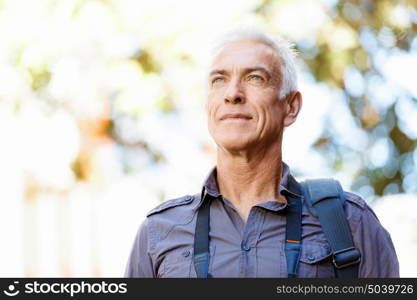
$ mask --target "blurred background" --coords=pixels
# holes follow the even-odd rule
[[[122,277],[137,228],[148,211],[162,201],[187,194],[198,193],[207,174],[215,163],[215,147],[207,132],[204,104],[205,100],[204,81],[210,41],[230,28],[254,26],[265,28],[292,41],[299,52],[299,87],[304,99],[304,106],[297,122],[286,130],[284,137],[284,158],[297,178],[334,177],[341,181],[345,189],[360,194],[375,211],[384,227],[390,231],[400,261],[401,277],[417,277],[417,37],[417,1],[363,0],[299,0],[283,1],[253,0],[226,1],[110,0],[0,0],[0,235],[3,243],[0,249],[0,277]]]

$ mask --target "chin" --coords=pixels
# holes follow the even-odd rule
[[[249,140],[247,136],[244,135],[240,135],[242,136],[236,136],[232,138],[227,138],[217,139],[216,142],[218,146],[229,151],[235,152],[236,151],[240,151],[248,149],[252,143],[250,139]]]

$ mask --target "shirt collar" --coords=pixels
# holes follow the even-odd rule
[[[289,166],[286,163],[282,162],[282,176],[279,188],[281,194],[285,196],[289,196],[294,197],[301,198],[302,196],[301,186],[300,185],[291,174]],[[200,201],[196,208],[198,209],[204,199],[208,196],[212,198],[216,198],[221,196],[218,188],[217,181],[217,170],[215,166],[209,174],[206,179],[203,186]],[[276,207],[280,206],[278,202],[274,203],[276,201],[270,201],[261,206],[269,209],[269,205],[273,210]]]

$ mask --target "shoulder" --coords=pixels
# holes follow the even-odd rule
[[[148,212],[146,216],[148,222],[148,226],[151,231],[170,231],[173,227],[181,225],[189,224],[192,220],[196,212],[196,208],[199,202],[201,196],[198,194],[194,195],[187,195],[177,198],[168,200],[162,203]]]
[[[353,234],[353,236],[356,241],[361,240],[361,245],[379,244],[382,241],[386,241],[388,245],[392,244],[389,232],[384,228],[373,209],[371,207],[361,196],[350,192],[344,192],[345,200],[345,210],[347,218]],[[377,251],[375,248],[371,251]]]
[[[173,239],[183,239],[182,232],[189,232],[193,227],[193,221],[196,211],[196,206],[200,198],[200,195],[187,195],[177,198],[165,201],[148,212],[146,218],[148,230],[149,247],[152,252],[156,249],[156,245],[162,241],[166,240],[168,236],[172,236]],[[182,228],[182,231],[174,230],[177,228]]]
[[[345,200],[345,205],[344,203],[346,216],[350,224],[353,231],[355,230],[357,226],[361,221],[361,219],[365,216],[363,215],[367,215],[367,211],[369,207],[364,199],[360,196],[354,193],[345,191],[343,193]]]
[[[359,271],[359,277],[398,277],[399,273],[398,258],[397,260],[396,252],[389,233],[382,225],[372,208],[366,203],[362,197],[352,193],[344,192],[346,203],[345,207],[350,226],[352,230],[352,234],[355,244],[361,252],[362,260]]]
[[[156,214],[160,214],[171,210],[188,210],[190,209],[190,205],[197,197],[197,195],[186,195],[181,197],[173,199],[167,200],[157,206],[148,212],[146,216],[149,217]],[[181,207],[186,206],[185,209]]]
[[[380,222],[377,216],[373,210],[366,202],[363,198],[356,194],[349,192],[344,192],[345,200],[345,208],[346,214],[353,231],[357,231],[357,229],[364,227],[366,231],[370,232],[379,231],[385,231]]]
[[[347,205],[353,205],[358,208],[362,210],[366,209],[367,207],[367,205],[364,199],[360,196],[351,192],[344,191],[344,195]]]

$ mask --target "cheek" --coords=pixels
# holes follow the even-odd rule
[[[207,96],[208,101],[211,102],[215,103],[216,102],[221,102],[224,98],[227,87],[225,84],[220,86],[218,85],[214,87],[209,87],[209,90]]]
[[[207,117],[208,125],[211,126],[213,125],[215,121],[216,111],[217,110],[215,104],[210,100],[208,100],[207,105]]]
[[[215,120],[216,113],[218,110],[218,109],[222,102],[221,99],[220,94],[218,90],[213,90],[209,92],[207,99],[206,107],[207,109],[207,114],[209,122]]]
[[[260,121],[263,123],[263,126],[268,127],[276,128],[282,125],[284,120],[284,110],[283,112],[284,107],[278,103],[279,99],[274,99],[275,102],[270,102],[266,103],[258,108]]]

